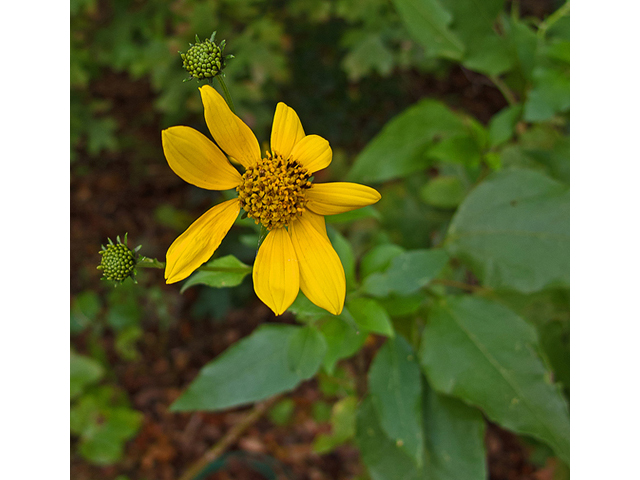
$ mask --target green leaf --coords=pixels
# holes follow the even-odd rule
[[[302,328],[286,325],[263,325],[247,337],[234,344],[202,369],[196,378],[171,407],[172,411],[218,410],[247,404],[261,400],[282,392],[293,390],[303,379],[289,368],[288,349],[282,347],[289,344],[291,337]]]
[[[119,331],[136,327],[139,323],[142,316],[142,312],[135,297],[131,296],[124,296],[120,295],[116,297],[122,302],[117,304],[115,300],[110,300],[110,306],[106,316],[107,322],[114,330]],[[123,290],[121,287],[119,290]],[[116,291],[114,288],[114,294]]]
[[[312,327],[306,326],[298,329],[290,336],[287,348],[287,360],[289,369],[293,372],[300,378],[305,380],[313,376],[318,370],[324,357],[327,347],[326,342],[322,334]]]
[[[505,168],[520,168],[537,170],[568,185],[570,181],[570,143],[569,138],[548,125],[542,124],[529,129],[521,136],[517,144],[506,146],[501,153],[501,159]]]
[[[312,447],[315,452],[320,454],[327,453],[332,450],[337,446],[351,439],[355,434],[355,427],[356,409],[358,402],[358,398],[354,396],[348,396],[335,403],[332,409],[331,420],[332,431],[330,435],[322,434],[316,438]]]
[[[463,55],[465,46],[461,39],[454,33],[450,27],[452,20],[450,12],[446,10],[438,0],[392,0],[394,5],[412,37],[423,46],[429,55],[436,57],[442,57],[454,60],[460,60]]]
[[[101,304],[99,296],[94,291],[84,291],[77,296],[72,303],[71,308],[71,333],[80,333],[92,322],[99,313],[101,309]]]
[[[569,192],[566,186],[539,173],[528,170],[510,170],[493,174],[471,192],[459,208],[448,230],[445,246],[449,253],[465,262],[486,287],[512,289],[526,293],[540,290],[549,286],[564,286],[569,284]]]
[[[392,293],[403,295],[409,295],[416,292],[425,286],[439,274],[449,260],[445,251],[438,249],[430,250],[414,250],[408,251],[393,258],[389,267],[385,272],[377,272],[368,276],[363,283],[362,288],[363,292],[376,297],[385,297]]]
[[[295,410],[295,402],[290,398],[285,398],[278,402],[269,410],[268,415],[270,420],[277,425],[282,426],[289,424],[291,420]]]
[[[535,31],[526,24],[520,21],[505,16],[503,19],[503,25],[508,42],[510,45],[512,53],[524,78],[530,82],[533,78],[533,73],[537,60],[538,39]]]
[[[404,176],[427,167],[430,162],[427,152],[435,143],[457,135],[466,135],[470,133],[469,120],[465,117],[455,114],[444,104],[434,100],[424,99],[408,108],[388,122],[378,134],[364,149],[356,159],[347,179],[351,181],[366,183],[383,181]]]
[[[381,272],[387,269],[394,258],[402,253],[406,250],[399,245],[391,244],[383,244],[373,248],[363,256],[360,265],[360,274],[363,279],[375,272]]]
[[[418,466],[422,465],[424,442],[421,424],[422,420],[421,408],[422,404],[421,371],[411,347],[403,337],[398,335],[394,338],[390,338],[378,352],[369,370],[369,391],[381,425],[387,436],[412,457]]]
[[[568,70],[564,69],[541,67],[536,67],[533,72],[533,87],[529,93],[524,106],[524,120],[530,122],[539,122],[547,120],[557,113],[565,112],[569,109],[570,103],[570,80]]]
[[[139,353],[136,347],[137,341],[143,336],[144,332],[140,326],[136,325],[132,325],[121,330],[116,334],[115,346],[116,352],[124,359],[128,361],[136,360],[139,356]]]
[[[410,315],[415,314],[427,297],[425,296],[423,292],[418,292],[407,296],[401,296],[393,294],[386,297],[377,299],[390,316],[395,317]]]
[[[459,177],[455,176],[441,175],[429,181],[423,188],[420,193],[421,198],[428,204],[435,207],[445,209],[452,209],[457,207],[462,201],[466,195],[466,189]]]
[[[341,359],[350,357],[360,350],[366,339],[367,335],[358,331],[352,326],[348,324],[342,318],[333,316],[328,318],[320,327],[320,332],[324,335],[327,345],[327,349],[323,363],[323,367],[330,375],[334,371],[336,362]]]
[[[449,297],[433,309],[423,335],[420,351],[420,362],[432,386],[439,392],[455,396],[470,404],[480,407],[491,420],[520,434],[529,435],[548,444],[563,461],[569,463],[569,420],[567,406],[556,386],[551,383],[549,373],[538,356],[539,346],[535,329],[524,320],[502,305],[484,299],[468,296],[458,297]]]
[[[232,255],[228,255],[209,262],[204,265],[207,267],[219,268],[223,271],[198,271],[188,279],[182,287],[180,291],[182,293],[187,289],[195,285],[204,285],[216,288],[233,287],[240,284],[246,275],[252,272],[252,268],[242,262]]]
[[[564,392],[568,394],[570,382],[570,344],[569,321],[551,321],[539,328],[541,346],[550,362],[554,372],[554,377],[557,382],[563,386]]]
[[[71,349],[70,358],[70,396],[72,400],[82,393],[86,387],[99,381],[104,376],[104,370],[100,363],[89,357],[78,354]]]
[[[484,438],[485,430],[485,422],[479,410],[468,406],[456,399],[438,394],[425,384],[423,391],[423,401],[422,408],[426,457],[425,472],[429,473],[429,478],[434,480],[483,479],[487,478],[486,456]]]
[[[447,138],[439,142],[428,151],[427,156],[435,162],[454,163],[469,166],[477,166],[480,162],[482,154],[482,150],[478,140],[469,134],[462,134]]]
[[[129,408],[127,399],[123,392],[107,385],[93,388],[80,397],[77,401],[72,403],[70,414],[70,429],[73,434],[80,437],[79,446],[79,453],[93,463],[105,465],[117,462],[121,457],[125,442],[134,436],[141,426],[144,417],[141,413]]]
[[[385,44],[380,34],[376,32],[367,35],[360,39],[349,51],[344,57],[342,61],[342,66],[348,75],[351,81],[357,81],[371,72],[377,72],[383,77],[388,75],[391,71],[394,65],[394,59],[393,54]]]
[[[347,306],[358,327],[365,332],[369,332],[376,333],[387,336],[393,336],[394,332],[390,317],[382,306],[376,300],[362,297],[359,297],[347,300]]]
[[[314,322],[320,319],[333,316],[325,310],[315,305],[300,291],[296,299],[288,309],[291,312],[296,316],[296,319],[302,322]]]
[[[516,125],[522,114],[522,105],[513,105],[503,109],[491,118],[489,125],[489,141],[491,146],[494,147],[502,144],[509,140],[513,137]]]
[[[325,216],[325,220],[327,224],[348,223],[358,220],[366,219],[373,218],[371,219],[381,220],[382,216],[374,206],[367,206],[365,207],[334,215]]]
[[[473,0],[440,0],[442,7],[448,11],[452,16],[451,30],[461,41],[465,46],[463,55],[461,59],[463,65],[467,68],[489,75],[498,75],[510,69],[513,62],[513,58],[509,50],[509,45],[505,38],[496,33],[495,25],[499,16],[504,10],[505,0],[484,0],[480,2]]]
[[[356,420],[356,441],[361,453],[362,460],[366,467],[372,480],[424,480],[424,476],[410,456],[400,447],[396,443],[389,439],[381,427],[371,397],[367,397],[362,403],[357,413]]]
[[[113,408],[102,413],[101,420],[91,424],[82,434],[79,449],[80,453],[91,462],[101,465],[106,465],[118,462],[122,455],[125,442],[136,434],[140,427],[144,418],[142,413],[126,408]]]
[[[327,228],[327,233],[330,240],[340,259],[344,269],[346,280],[347,292],[355,288],[356,281],[355,274],[355,256],[350,242],[336,230],[332,227]]]

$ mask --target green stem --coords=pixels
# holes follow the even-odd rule
[[[569,14],[570,10],[570,1],[567,1],[565,4],[553,13],[540,25],[537,33],[538,39],[540,42],[544,40],[547,32],[556,22],[565,16]]]
[[[238,273],[247,273],[247,268],[225,267],[215,267],[203,265],[196,270],[203,271],[221,272]],[[154,258],[155,259],[144,257],[137,263],[136,267],[149,268],[164,269],[166,265],[166,262],[161,262]]]
[[[230,94],[221,74],[220,74],[216,76],[223,90],[224,95],[228,105],[233,113],[236,114],[235,108]]]
[[[510,89],[504,81],[500,77],[493,75],[491,75],[488,77],[493,84],[494,84],[503,95],[509,104],[509,105],[513,105],[517,104],[517,99],[514,93]]]

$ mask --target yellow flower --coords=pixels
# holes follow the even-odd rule
[[[170,168],[185,181],[201,188],[212,190],[236,189],[239,197],[221,203],[207,211],[173,242],[167,253],[165,276],[167,283],[174,283],[184,279],[211,257],[236,219],[241,208],[253,219],[267,228],[269,232],[260,247],[253,268],[253,281],[257,296],[279,316],[295,301],[299,288],[316,305],[336,315],[342,311],[346,292],[344,269],[327,236],[324,215],[338,214],[375,203],[381,195],[373,188],[353,183],[340,182],[314,185],[308,180],[315,172],[328,166],[333,158],[329,142],[317,135],[306,135],[295,111],[283,103],[277,104],[271,135],[271,151],[262,156],[257,139],[248,126],[230,110],[224,99],[210,86],[200,87],[206,123],[218,146],[196,130],[185,126],[170,127],[162,132],[163,149]],[[246,169],[242,176],[228,161],[225,154]]]

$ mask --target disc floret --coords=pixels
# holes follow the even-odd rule
[[[102,257],[100,265],[96,268],[103,271],[103,275],[102,279],[123,283],[129,276],[135,281],[136,270],[135,268],[138,261],[138,257],[137,253],[142,246],[139,246],[132,250],[127,245],[127,233],[122,243],[119,236],[116,237],[115,245],[109,237],[108,241],[109,243],[106,247],[103,245],[99,253]]]
[[[286,226],[297,216],[302,214],[306,209],[306,190],[311,187],[310,176],[309,172],[296,161],[290,159],[286,160],[279,155],[267,152],[266,157],[258,161],[255,165],[248,167],[242,177],[242,182],[237,188],[240,204],[248,216],[269,230]]]

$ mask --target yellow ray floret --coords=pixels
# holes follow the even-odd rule
[[[380,198],[379,192],[369,187],[347,182],[312,184],[311,175],[331,164],[332,152],[328,141],[317,135],[306,135],[295,111],[283,103],[277,105],[272,126],[271,151],[261,155],[257,139],[248,126],[230,110],[223,98],[210,85],[200,88],[207,126],[217,145],[198,132],[188,127],[173,127],[163,131],[162,138],[164,152],[171,169],[184,180],[201,188],[216,190],[236,189],[239,198],[226,201],[210,209],[173,242],[167,253],[165,276],[168,284],[185,279],[211,257],[236,219],[240,209],[269,231],[257,254],[253,270],[254,287],[258,297],[278,315],[286,311],[301,290],[313,303],[335,315],[342,311],[346,293],[345,274],[339,258],[327,236],[323,215],[333,215],[376,203]],[[245,169],[242,175],[229,162],[228,158],[237,162]]]

